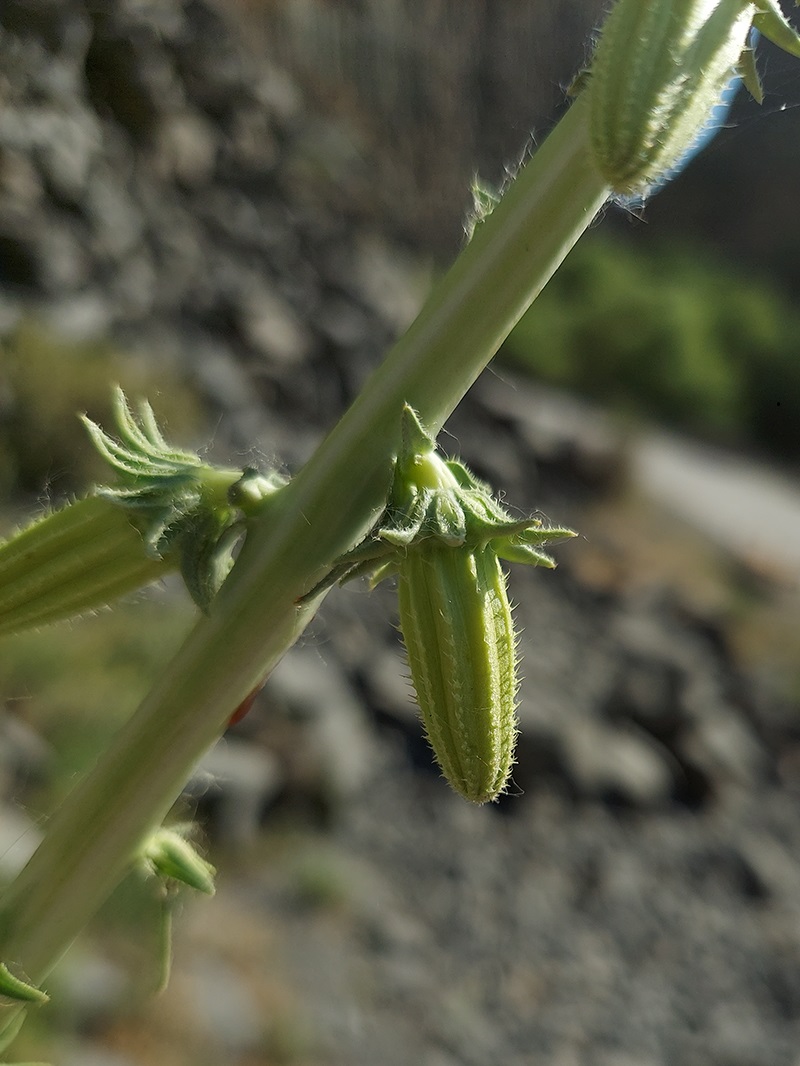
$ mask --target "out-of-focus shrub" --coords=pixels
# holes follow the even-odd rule
[[[85,490],[95,477],[106,476],[76,414],[87,411],[100,425],[111,422],[111,383],[119,382],[133,398],[145,394],[176,437],[195,433],[202,421],[198,402],[170,370],[155,370],[157,363],[123,356],[107,341],[69,341],[61,339],[33,321],[24,321],[9,335],[0,339],[0,499],[6,499],[18,491],[40,493],[52,484],[59,494]]]
[[[766,282],[756,280],[681,248],[646,254],[609,239],[594,237],[581,243],[502,348],[502,359],[523,366],[542,379],[588,394],[632,414],[650,417],[722,440],[755,442],[792,459],[800,452],[800,314]]]

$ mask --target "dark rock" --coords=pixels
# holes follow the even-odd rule
[[[0,25],[10,34],[41,41],[51,52],[58,52],[63,49],[65,41],[75,34],[76,27],[85,19],[84,4],[71,0],[10,0],[6,0],[0,9]]]
[[[612,721],[634,723],[665,744],[670,744],[686,724],[686,715],[681,703],[681,692],[686,679],[677,664],[669,661],[662,661],[631,655],[624,658],[619,669],[619,676],[608,696],[604,714]]]
[[[0,282],[6,287],[34,290],[43,284],[43,270],[37,248],[31,240],[29,234],[15,224],[13,220],[0,218]]]
[[[164,52],[157,27],[145,19],[139,20],[127,19],[123,4],[114,4],[95,9],[92,37],[85,58],[86,83],[89,99],[100,116],[112,118],[137,141],[147,141],[155,132],[160,116],[167,111],[173,111],[182,104],[181,87],[168,57]]]

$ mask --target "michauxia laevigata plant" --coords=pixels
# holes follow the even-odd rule
[[[111,746],[50,819],[46,839],[3,897],[0,909],[0,958],[17,961],[34,982],[41,982],[124,873],[148,832],[162,821],[198,759],[219,734],[232,709],[273,668],[312,618],[319,601],[301,602],[303,594],[335,559],[362,539],[382,510],[399,436],[398,414],[404,401],[414,406],[428,430],[436,433],[607,200],[618,192],[619,165],[608,171],[592,142],[597,109],[584,91],[504,191],[502,199],[482,221],[450,270],[439,279],[420,313],[304,467],[251,524],[238,561],[210,607]],[[661,73],[661,81],[701,92],[705,83],[695,55],[678,48],[668,57],[673,69]],[[636,69],[640,78],[652,59],[650,38],[628,33],[625,52],[615,49],[619,78]],[[693,10],[733,12],[730,3],[682,4],[653,0],[686,20],[688,34]],[[681,115],[659,106],[655,142],[671,141]],[[643,183],[654,179],[646,162],[651,125],[644,121],[649,136],[632,144],[634,158],[645,156]],[[627,126],[625,105],[610,99],[613,120]],[[634,107],[648,114],[646,93],[632,97]]]
[[[501,559],[552,568],[556,563],[542,548],[551,541],[576,535],[572,530],[547,525],[539,518],[515,519],[460,461],[443,459],[412,408],[406,404],[403,411],[402,444],[395,466],[386,510],[365,540],[338,560],[327,577],[307,595],[311,597],[328,585],[367,573],[373,585],[397,573],[400,623],[425,731],[444,776],[456,792],[478,805],[494,799],[507,787],[513,761],[517,724],[516,638]]]
[[[87,418],[83,418],[94,444],[116,474],[115,484],[96,487],[89,497],[61,506],[0,545],[0,635],[68,618],[105,605],[179,568],[195,602],[205,611],[232,566],[231,549],[241,535],[246,517],[254,514],[287,480],[274,472],[265,476],[252,469],[236,470],[210,466],[194,453],[173,448],[162,436],[149,403],[142,401],[136,418],[119,387],[114,392],[113,403],[117,440]]]

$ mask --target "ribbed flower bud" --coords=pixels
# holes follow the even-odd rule
[[[478,805],[493,799],[506,787],[514,759],[517,696],[516,639],[506,588],[506,577],[493,549],[450,548],[433,542],[424,550],[410,552],[399,568],[398,583],[400,626],[425,731],[445,778],[458,793]]]
[[[693,147],[712,118],[731,79],[739,75],[758,100],[762,94],[748,39],[753,28],[793,55],[800,56],[800,38],[787,22],[776,0],[618,0],[605,21],[588,74],[591,142],[596,165],[616,195],[638,198],[663,181]]]
[[[372,534],[335,564],[327,578],[308,594],[308,598],[338,580],[369,573],[373,585],[393,573],[398,575],[400,626],[425,731],[442,772],[453,789],[475,804],[491,801],[506,789],[514,759],[517,693],[516,640],[501,559],[552,568],[556,563],[541,548],[550,541],[575,535],[571,530],[545,526],[539,518],[514,519],[462,463],[437,455],[435,440],[424,430],[412,408],[406,407],[403,414],[403,445],[397,459],[385,513]]]
[[[102,607],[124,595],[157,580],[178,566],[178,560],[148,555],[140,532],[122,508],[105,499],[90,497],[67,505],[36,521],[0,546],[0,635],[40,626]]]
[[[5,964],[0,963],[0,996],[14,1001],[35,1004],[43,1004],[49,1002],[49,997],[45,992],[21,978],[13,974]]]

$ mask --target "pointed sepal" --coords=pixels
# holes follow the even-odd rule
[[[402,445],[396,460],[386,509],[369,535],[352,550],[339,558],[326,576],[303,597],[303,602],[337,582],[345,582],[362,575],[371,576],[372,587],[401,568],[408,553],[440,546],[476,549],[492,548],[496,555],[508,561],[553,568],[556,562],[541,548],[553,541],[575,536],[571,529],[546,525],[540,517],[516,518],[493,496],[491,489],[458,460],[444,459],[437,453],[435,440],[425,429],[412,407],[405,405],[402,415]]]
[[[742,54],[737,68],[737,72],[741,78],[744,85],[752,97],[758,104],[763,104],[764,94],[763,86],[755,58],[755,50],[749,46]]]
[[[175,448],[164,439],[150,404],[142,400],[135,414],[121,389],[115,388],[113,402],[117,440],[84,415],[83,421],[95,446],[116,474],[115,484],[95,487],[95,494],[114,503],[127,512],[142,535],[145,546],[154,559],[175,556],[191,596],[202,610],[207,610],[232,565],[231,549],[243,527],[243,518],[256,513],[288,480],[276,472],[263,475],[251,468],[241,471],[210,466],[195,453]]]
[[[788,53],[800,58],[800,36],[788,22],[777,0],[756,0],[757,12],[753,19],[753,26],[773,43]]]

